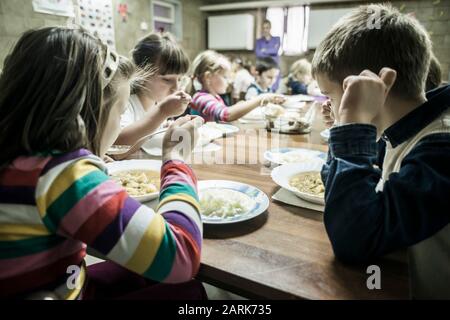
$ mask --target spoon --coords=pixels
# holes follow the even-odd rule
[[[142,145],[150,138],[154,136],[164,132],[167,131],[167,127],[162,129],[154,132],[150,134],[144,136],[140,138],[137,142],[130,146],[131,145],[114,145],[109,148],[111,149],[108,149],[107,154],[115,160],[122,160],[126,158],[130,155],[139,150]]]

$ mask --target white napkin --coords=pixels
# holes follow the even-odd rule
[[[295,206],[309,209],[321,212],[323,213],[324,211],[324,206],[322,205],[309,202],[298,197],[290,191],[283,188],[279,188],[281,189],[275,193],[272,197],[272,199],[291,205]]]

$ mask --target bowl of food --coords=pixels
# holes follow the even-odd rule
[[[162,162],[157,160],[127,160],[123,161],[118,161],[107,164],[108,174],[116,183],[124,188],[131,197],[141,202],[147,202],[158,198],[160,190],[160,173]]]
[[[324,205],[324,197],[325,189],[321,179],[320,171],[324,163],[314,162],[304,162],[306,163],[290,164],[286,164],[278,167],[273,170],[271,175],[274,182],[280,186],[290,191],[300,198],[313,203]]]
[[[277,131],[283,133],[309,133],[310,131],[311,124],[307,117],[305,117],[300,109],[286,109],[281,106],[272,104],[268,104],[264,109],[264,113],[266,122],[267,129],[270,131]]]
[[[261,214],[266,211],[269,205],[269,200],[267,196],[264,192],[253,186],[235,181],[221,180],[202,180],[198,184],[201,214],[203,223],[208,224],[225,224],[241,222],[251,219]]]
[[[295,148],[287,147],[285,148],[275,148],[270,150],[266,150],[264,154],[264,158],[269,162],[277,165],[281,165],[289,163],[317,162],[325,163],[326,157],[325,153],[320,151],[301,148]]]

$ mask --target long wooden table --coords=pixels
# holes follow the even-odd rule
[[[277,202],[271,199],[270,206],[265,213],[249,221],[228,225],[204,226],[204,239],[201,264],[198,279],[248,298],[271,299],[407,299],[409,295],[407,263],[403,253],[388,256],[376,262],[381,270],[381,290],[367,288],[368,266],[348,266],[336,260],[324,227],[322,213]],[[270,198],[279,188],[272,180],[269,174],[270,170],[262,163],[252,164],[192,164],[199,180],[233,180],[256,186],[267,194]],[[322,141],[318,130],[314,130],[309,134],[299,135],[279,134],[268,134],[266,142],[257,152],[261,155],[266,149],[278,144],[270,144],[280,137],[281,146],[300,147],[323,151],[327,151],[327,145]],[[241,130],[237,135],[215,141],[225,149],[235,149],[235,157],[255,153],[254,138],[251,146],[248,142],[254,131],[246,131],[251,127],[237,123]],[[150,158],[142,152],[139,152],[132,158]]]

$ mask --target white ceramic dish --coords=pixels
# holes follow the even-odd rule
[[[222,148],[218,145],[210,142],[219,138],[223,137],[223,131],[219,130],[219,129],[207,126],[203,126],[199,128],[200,138],[197,143],[196,147],[194,149],[193,153],[200,152],[211,152],[216,151]],[[154,156],[162,156],[162,145],[165,132],[154,136],[145,143],[143,145],[141,148],[148,154]]]
[[[239,132],[241,130],[237,127],[229,124],[212,122],[208,122],[204,124],[204,127],[207,127],[218,130],[222,132],[223,136],[226,136],[234,134]]]
[[[108,170],[108,174],[111,174],[123,171],[138,170],[150,170],[160,172],[161,170],[162,162],[158,160],[144,160],[136,159],[134,160],[127,160],[111,162],[106,164]],[[141,196],[131,196],[135,199],[141,202],[147,202],[156,199],[159,195],[159,191],[157,192],[151,193]]]
[[[314,162],[305,162],[307,163],[289,164],[282,165],[272,170],[271,176],[274,182],[281,187],[290,191],[300,198],[304,200],[323,205],[325,204],[323,197],[316,196],[308,193],[301,192],[296,188],[292,187],[289,182],[291,178],[300,173],[304,172],[308,172],[315,171],[320,172],[320,171],[324,163]]]
[[[268,150],[264,152],[264,158],[268,161],[275,164],[280,165],[291,163],[316,162],[319,162],[323,164],[326,160],[326,155],[324,152],[312,150],[301,148],[278,148],[274,149]]]
[[[202,192],[209,189],[217,189],[217,193],[224,189],[234,190],[241,193],[252,200],[253,205],[249,210],[244,213],[230,217],[223,218],[217,217],[202,216],[203,223],[208,224],[230,224],[245,221],[253,218],[265,212],[269,206],[269,198],[263,191],[253,186],[239,182],[224,180],[204,180],[198,182],[199,197],[202,198]]]

